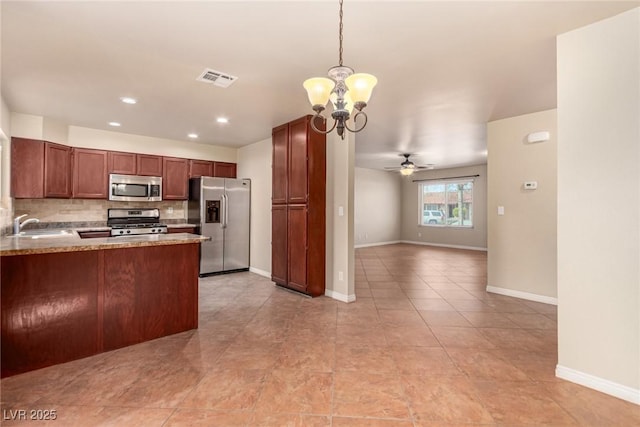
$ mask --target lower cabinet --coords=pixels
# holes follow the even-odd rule
[[[272,205],[272,281],[283,286],[287,286],[287,276],[288,256],[287,243],[288,239],[287,226],[287,205]]]
[[[199,243],[182,244],[11,256],[0,256],[2,352],[0,365],[2,377],[9,376],[85,357],[121,347],[196,328],[198,324],[198,299]]]
[[[287,236],[289,264],[288,265],[288,286],[299,291],[306,292],[308,280],[307,273],[307,260],[308,256],[307,237],[307,207],[304,205],[300,206],[288,205],[288,212]]]
[[[272,281],[279,285],[313,296],[325,295],[325,253],[324,228],[310,212],[310,208],[306,205],[272,205]]]

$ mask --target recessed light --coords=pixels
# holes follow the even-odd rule
[[[113,121],[108,123],[111,126],[115,127],[119,127],[122,125],[118,122],[115,122]]]
[[[194,133],[190,133],[187,135],[189,138],[196,139],[198,138],[198,134]]]
[[[218,117],[216,121],[219,123],[224,124],[228,123],[229,122],[228,118],[222,117]]]
[[[121,97],[120,99],[123,103],[130,104],[136,104],[137,102],[137,100],[133,98],[129,97]]]

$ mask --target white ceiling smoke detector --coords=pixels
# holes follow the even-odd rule
[[[215,84],[213,85],[217,86],[227,88],[239,78],[223,72],[222,72],[211,69],[206,69],[195,79],[198,81]]]

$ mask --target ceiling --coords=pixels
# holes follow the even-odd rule
[[[338,62],[338,1],[82,1],[58,2],[2,0],[1,7],[1,94],[11,111],[42,116],[78,126],[186,141],[188,132],[198,133],[200,143],[239,147],[269,138],[272,127],[312,112],[301,82],[310,77],[321,76]],[[640,1],[524,1],[344,1],[344,65],[378,76],[378,85],[366,110],[370,122],[356,138],[356,166],[375,168],[400,165],[402,152],[412,153],[416,164],[431,163],[440,168],[486,163],[486,122],[556,107],[555,36],[638,6]],[[221,88],[195,80],[207,67],[239,77],[230,88]],[[124,95],[138,99],[137,105],[126,105],[119,101]],[[220,115],[230,119],[226,126],[215,122]],[[108,123],[117,120],[123,125],[115,130]]]

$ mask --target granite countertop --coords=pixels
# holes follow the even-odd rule
[[[81,239],[75,230],[71,235],[66,236],[44,237],[33,238],[10,236],[0,238],[0,256],[24,255],[49,253],[97,250],[139,247],[196,243],[211,239],[208,237],[187,233],[152,234],[148,235],[124,236],[101,238]]]

